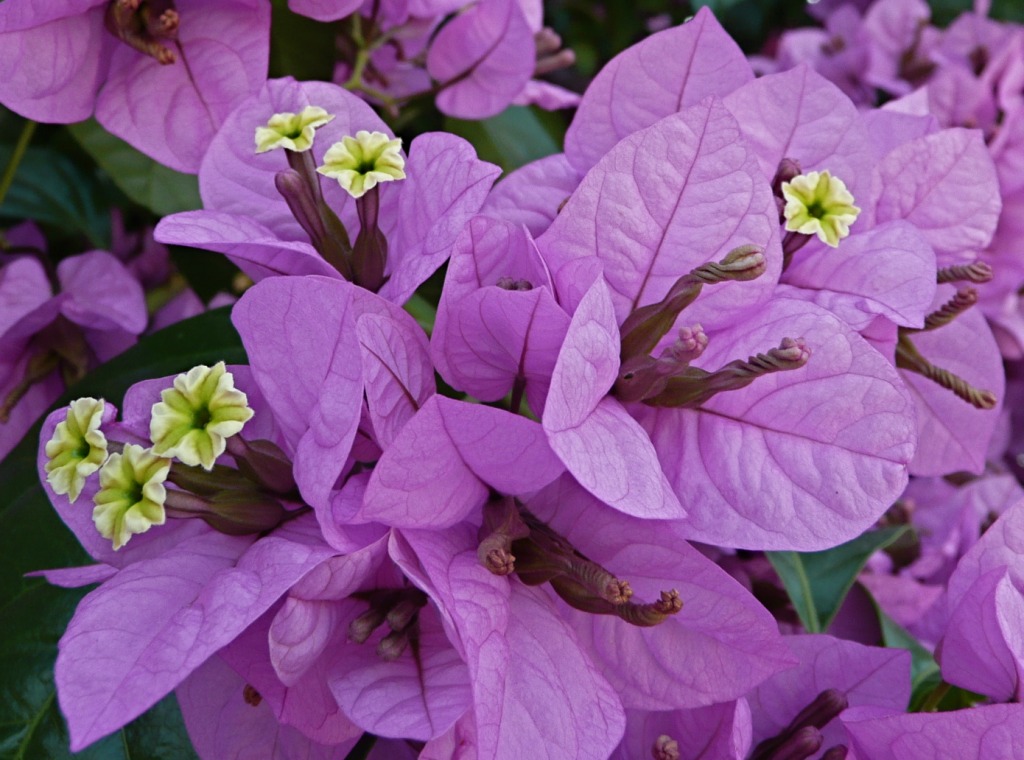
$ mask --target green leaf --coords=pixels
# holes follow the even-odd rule
[[[56,758],[69,756],[66,730],[56,705],[52,674],[57,642],[84,591],[52,588],[39,578],[24,578],[26,571],[85,564],[91,561],[54,511],[38,480],[36,462],[39,422],[0,465],[0,566],[0,677],[0,698],[5,707],[0,720],[0,758]],[[229,363],[246,363],[245,353],[225,306],[178,323],[142,339],[137,345],[92,373],[61,396],[54,409],[80,396],[101,396],[119,404],[127,388],[139,380],[175,374],[199,364],[210,364],[223,359]],[[187,758],[193,756],[173,699],[155,707],[156,715],[149,714],[75,758]]]
[[[561,151],[561,134],[556,138],[552,132],[558,130],[549,114],[542,117],[538,109],[521,106],[511,106],[498,115],[482,121],[467,121],[451,118],[445,119],[445,129],[464,138],[473,144],[480,158],[499,165],[506,173],[530,162]],[[546,126],[544,119],[552,126]]]
[[[339,26],[335,23],[324,23],[296,13],[288,8],[286,0],[273,0],[270,59],[270,77],[292,76],[300,80],[315,80],[332,81],[335,63],[337,56],[336,46]]]
[[[162,216],[201,207],[197,177],[172,170],[143,154],[124,141],[108,132],[94,120],[90,120],[70,125],[68,129],[75,139],[110,176],[114,183],[132,200]]]
[[[940,669],[931,652],[927,649],[911,634],[885,613],[875,601],[882,632],[882,644],[887,647],[907,649],[911,654],[912,660],[911,676],[912,680],[912,689],[910,709],[913,711],[919,709],[921,704],[941,683]]]
[[[96,204],[96,199],[103,194],[96,179],[77,166],[70,159],[53,148],[32,146],[28,148],[18,168],[11,186],[0,208],[0,217],[16,221],[31,219],[86,236],[90,244],[98,248],[108,248],[110,237],[110,216]],[[10,146],[1,146],[0,151],[0,166],[11,153]]]
[[[826,631],[840,608],[846,596],[867,560],[874,552],[884,548],[894,541],[906,530],[903,526],[866,533],[849,542],[825,551],[809,553],[785,552],[766,552],[767,556],[780,577],[805,629],[812,634]]]

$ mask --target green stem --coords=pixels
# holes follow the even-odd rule
[[[943,681],[932,691],[921,705],[920,712],[935,712],[942,700],[947,694],[951,688],[950,684]]]
[[[0,179],[0,205],[2,205],[7,192],[13,182],[14,177],[30,142],[36,127],[37,123],[31,120],[26,120],[10,158]]]

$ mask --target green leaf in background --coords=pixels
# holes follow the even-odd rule
[[[129,198],[160,216],[201,208],[197,177],[172,170],[158,163],[107,131],[94,120],[89,120],[68,126],[71,134]]]
[[[338,24],[320,22],[293,12],[288,8],[286,0],[273,0],[272,9],[270,77],[292,76],[300,80],[316,80],[331,81],[334,73],[334,64],[337,57],[336,46]]]
[[[19,164],[12,183],[0,208],[0,218],[16,221],[30,219],[80,234],[87,238],[91,245],[98,248],[109,248],[110,234],[110,218],[106,210],[97,205],[97,199],[103,194],[95,178],[81,169],[66,156],[54,148],[30,146]],[[10,146],[0,146],[0,165],[4,164],[12,151]]]
[[[911,654],[912,660],[911,675],[912,691],[910,709],[917,710],[928,696],[942,683],[939,667],[930,651],[926,648],[911,634],[885,613],[875,601],[882,632],[882,644],[887,647],[907,649]]]
[[[820,633],[827,630],[868,558],[875,552],[888,546],[905,531],[906,527],[895,527],[866,533],[849,542],[825,551],[808,553],[786,552],[765,552],[780,577],[805,629],[810,633]]]
[[[451,118],[445,119],[445,129],[462,137],[474,145],[480,158],[498,165],[507,173],[530,162],[561,151],[561,130],[557,123],[557,115],[547,114],[531,107],[511,106],[498,115],[482,121],[467,121]]]
[[[34,570],[85,564],[91,562],[52,508],[38,480],[36,463],[39,429],[38,423],[0,465],[0,620],[0,724],[0,758],[68,758],[66,730],[56,705],[52,674],[57,642],[84,591],[52,588],[43,579],[23,577]],[[94,371],[60,398],[55,408],[81,396],[101,396],[119,404],[128,387],[140,380],[179,373],[199,364],[247,362],[245,354],[226,307],[201,314],[143,338],[136,346]],[[159,715],[147,715],[76,758],[194,758],[173,698],[155,707]]]

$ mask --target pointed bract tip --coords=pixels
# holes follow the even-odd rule
[[[256,154],[280,148],[296,152],[306,152],[312,147],[316,129],[336,118],[322,107],[309,105],[297,113],[287,112],[277,113],[270,117],[266,125],[257,127],[255,133]]]
[[[354,198],[359,198],[379,183],[403,179],[407,176],[404,171],[405,161],[401,153],[401,138],[391,138],[384,133],[359,130],[355,136],[347,136],[332,145],[324,156],[324,165],[317,167],[317,172],[337,180],[340,186]]]
[[[47,473],[46,479],[55,494],[68,496],[71,504],[77,500],[88,477],[100,469],[107,456],[107,439],[100,428],[105,406],[103,400],[85,397],[75,400],[69,405],[65,419],[57,425],[51,438],[46,444],[44,450],[47,459],[44,468]]]

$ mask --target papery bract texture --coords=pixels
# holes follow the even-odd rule
[[[583,613],[562,606],[564,616],[571,621],[589,655],[594,658],[627,707],[654,710],[701,707],[738,698],[769,676],[789,667],[794,662],[771,616],[734,580],[685,541],[682,523],[640,519],[619,514],[597,501],[565,476],[527,503],[528,508],[566,538],[584,554],[630,584],[637,601],[656,601],[662,591],[677,589],[684,605],[681,611],[653,627],[636,627],[614,616]]]
[[[329,550],[270,536],[250,546],[251,540],[212,533],[184,542],[158,558],[142,560],[123,570],[85,598],[80,604],[60,643],[55,673],[61,707],[68,721],[74,749],[80,749],[139,715],[264,612],[290,586],[330,554]],[[126,603],[132,607],[132,616],[122,614]]]
[[[569,161],[581,174],[586,172],[621,139],[677,111],[697,104],[710,95],[723,96],[754,78],[753,72],[743,53],[707,8],[701,8],[690,23],[655,34],[620,54],[604,67],[585,92],[575,117],[566,135],[566,154]]]
[[[822,550],[852,539],[872,525],[901,493],[907,482],[907,466],[917,445],[913,404],[894,367],[859,336],[817,307],[789,299],[777,299],[719,334],[709,330],[709,345],[695,365],[714,369],[737,357],[753,355],[787,335],[804,337],[812,355],[804,368],[761,377],[744,389],[720,393],[696,409],[657,409],[636,405],[632,411],[650,435],[670,483],[687,510],[686,529],[691,539],[723,545],[768,549]]]
[[[664,519],[683,516],[686,512],[675,496],[659,465],[656,452],[647,435],[616,399],[606,396],[616,379],[619,368],[619,337],[609,289],[602,280],[597,280],[584,296],[572,318],[552,376],[548,400],[544,410],[543,425],[552,448],[575,478],[597,498],[625,513],[641,517]]]
[[[801,66],[787,72],[760,78],[743,86],[723,99],[724,104],[736,117],[747,143],[757,156],[764,175],[769,181],[774,177],[782,158],[798,161],[801,171],[826,170],[843,181],[858,202],[866,200],[870,195],[872,158],[868,137],[853,103],[831,83],[807,67]]]
[[[778,240],[778,213],[767,181],[744,143],[736,120],[717,99],[709,99],[625,138],[592,168],[546,233],[538,239],[538,246],[551,268],[560,296],[568,288],[573,260],[597,256],[603,267],[620,324],[634,308],[661,300],[680,276],[711,260],[718,260],[740,245],[762,246],[767,266],[765,273],[751,282],[726,282],[709,288],[686,312],[687,320],[709,327],[727,322],[740,309],[765,299],[775,284],[782,264]]]
[[[467,119],[480,119],[497,114],[522,90],[533,74],[535,59],[533,36],[517,0],[480,0],[477,4],[445,25],[433,40],[427,58],[427,71],[433,78],[444,85],[436,100],[438,108],[446,114]]]
[[[907,708],[910,697],[910,656],[904,651],[864,646],[854,642],[823,635],[800,635],[786,638],[787,644],[800,661],[796,667],[776,674],[755,689],[748,697],[753,721],[753,738],[755,744],[780,732],[823,691],[831,688],[842,692],[850,707],[869,706],[899,713]],[[844,732],[837,720],[819,727],[825,736],[825,748],[845,742]]]
[[[914,224],[936,251],[940,267],[968,260],[987,245],[995,231],[1001,207],[997,178],[980,133],[972,130],[950,129],[912,141],[893,150],[877,167],[876,184],[875,220],[879,223],[896,219],[904,219]]]
[[[244,342],[257,382],[283,428],[287,441],[294,451],[296,480],[306,499],[315,507],[325,504],[345,463],[360,419],[362,380],[360,354],[351,307],[353,286],[337,279],[311,278],[272,278],[249,290],[233,309],[233,320]]]
[[[984,760],[988,758],[1020,756],[1024,751],[1024,706],[1014,704],[978,706],[953,712],[905,714],[879,718],[865,708],[850,711],[841,719],[850,739],[851,748],[859,757],[870,758],[883,757],[895,760]]]
[[[370,479],[359,518],[398,527],[448,527],[467,518],[473,510],[483,505],[489,489],[512,495],[532,492],[551,482],[562,472],[562,465],[552,452],[540,424],[495,408],[433,396],[420,409],[381,458]]]
[[[245,695],[249,684],[217,655],[205,662],[177,688],[176,693],[190,738],[197,753],[202,758],[251,758],[255,760],[301,759],[306,760],[333,760],[353,746],[358,738],[351,739],[344,746],[329,746],[316,743],[295,728],[280,723],[262,694],[257,692],[259,701],[255,704],[256,697]]]

